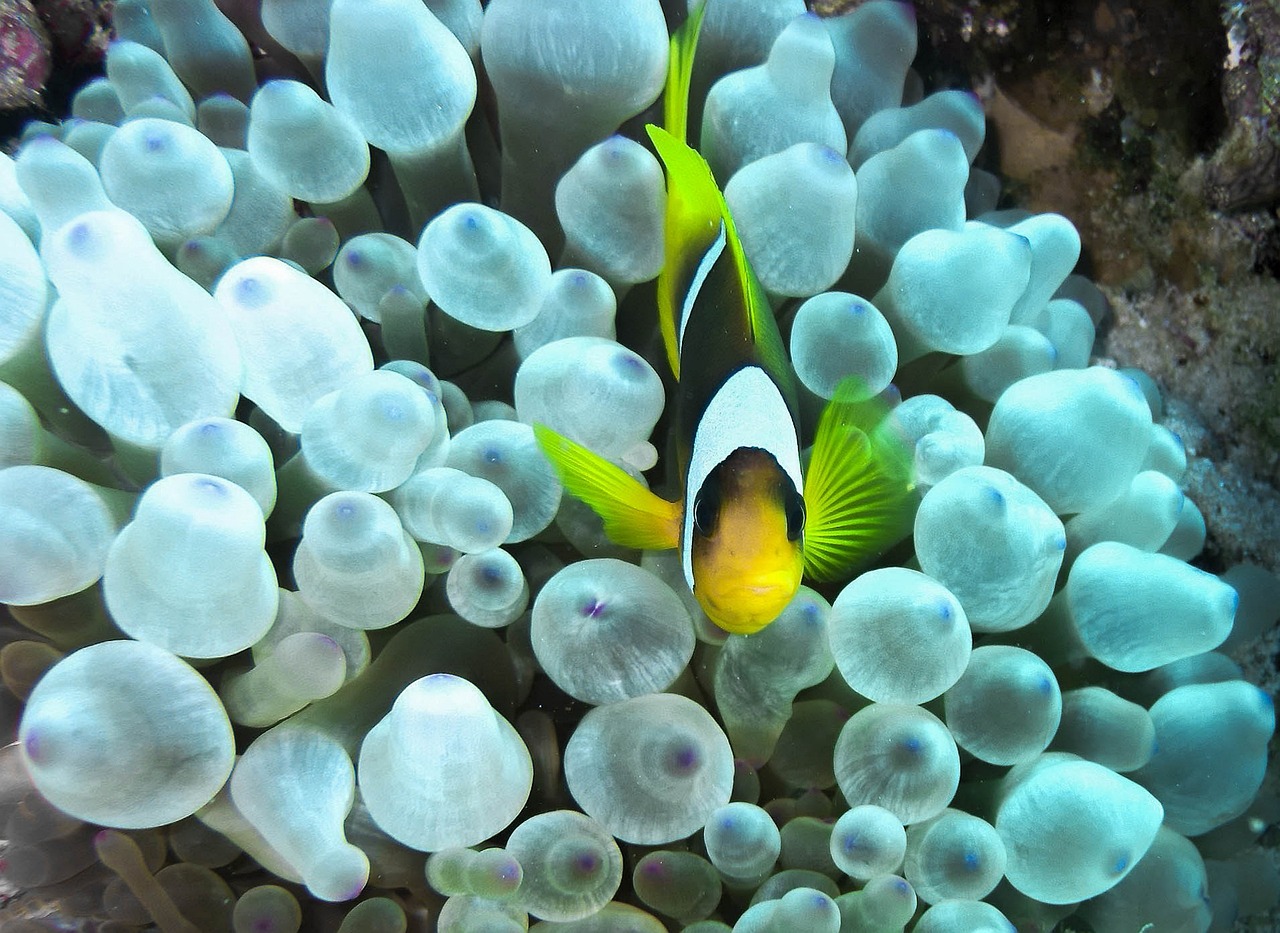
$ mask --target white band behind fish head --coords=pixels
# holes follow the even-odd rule
[[[803,488],[797,432],[789,409],[778,387],[765,371],[757,366],[747,366],[732,374],[710,400],[695,432],[686,482],[681,543],[682,564],[688,585],[693,589],[692,552],[693,504],[696,496],[712,470],[739,448],[759,448],[771,454],[799,492]]]

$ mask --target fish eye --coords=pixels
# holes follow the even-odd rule
[[[712,491],[705,489],[696,496],[693,508],[693,522],[695,531],[703,537],[709,537],[714,530],[719,509],[719,497]]]
[[[794,541],[799,539],[804,529],[806,517],[805,504],[802,495],[793,489],[786,491],[784,505],[787,528],[786,532],[788,540]]]

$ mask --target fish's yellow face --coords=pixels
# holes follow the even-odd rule
[[[804,518],[804,502],[776,461],[762,450],[741,447],[712,472],[695,498],[692,540],[685,545],[690,547],[695,597],[713,623],[734,634],[755,633],[778,617],[797,592],[803,572],[802,537]]]

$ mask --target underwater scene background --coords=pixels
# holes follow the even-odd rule
[[[672,263],[665,174],[643,127],[662,121],[670,35],[686,18],[685,4],[652,0],[434,0],[14,2],[0,8],[0,93],[8,155],[0,156],[0,820],[0,930],[998,930],[1128,931],[1276,929],[1274,710],[1280,583],[1280,257],[1279,16],[1271,3],[813,3],[796,0],[710,0],[691,68],[689,143],[707,157],[777,321],[799,387],[799,443],[806,447],[837,384],[854,376],[912,463],[910,515],[885,551],[837,580],[807,585],[758,635],[727,635],[706,619],[675,552],[617,546],[591,509],[564,491],[531,426],[543,423],[676,500],[683,480],[672,440],[678,391],[659,336],[655,277]]]

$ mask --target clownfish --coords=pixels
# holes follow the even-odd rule
[[[618,545],[648,549],[680,548],[685,580],[710,620],[729,633],[752,634],[774,620],[794,597],[804,576],[819,582],[837,579],[903,536],[911,488],[909,453],[884,421],[885,405],[862,399],[855,376],[842,383],[820,417],[807,467],[803,466],[794,379],[772,307],[747,259],[726,202],[704,158],[684,142],[689,80],[701,9],[672,38],[663,127],[645,126],[667,175],[664,266],[657,280],[659,322],[669,364],[677,381],[675,431],[683,493],[679,501],[662,499],[616,465],[542,424],[534,425],[535,437],[569,493],[585,502],[603,519],[605,534]]]

